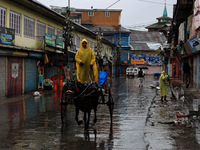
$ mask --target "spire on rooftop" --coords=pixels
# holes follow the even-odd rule
[[[167,13],[166,0],[165,0],[165,4],[163,13],[163,17],[168,17]]]

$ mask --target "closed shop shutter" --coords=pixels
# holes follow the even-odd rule
[[[45,69],[45,74],[47,78],[51,78],[53,76],[57,75],[57,67],[55,66],[50,66]]]
[[[0,81],[1,85],[0,92],[0,98],[3,97],[7,96],[6,95],[6,57],[0,57],[0,78],[1,76]]]
[[[25,93],[26,93],[37,90],[37,59],[30,58],[26,58],[24,62],[25,62]]]
[[[14,96],[21,95],[22,93],[22,69],[23,71],[22,64],[22,58],[16,58],[18,57],[14,58],[10,57],[9,59],[8,57],[7,73],[7,95],[10,96]]]

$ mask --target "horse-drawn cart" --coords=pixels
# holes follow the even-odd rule
[[[85,130],[87,130],[89,125],[90,119],[91,110],[94,110],[94,118],[93,122],[96,123],[97,120],[96,115],[97,106],[101,104],[101,105],[105,105],[108,107],[110,115],[110,126],[112,129],[113,115],[113,110],[114,104],[112,96],[110,87],[109,85],[103,87],[107,87],[104,90],[102,85],[101,86],[95,82],[90,82],[83,84],[79,82],[75,81],[67,81],[67,83],[63,86],[62,90],[61,103],[60,101],[61,109],[61,120],[63,125],[66,121],[67,105],[72,104],[74,104],[76,109],[76,114],[75,119],[79,126],[83,121],[78,119],[79,110],[80,110],[85,113],[84,114],[84,124]]]

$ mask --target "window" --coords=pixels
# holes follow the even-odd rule
[[[76,48],[79,49],[80,47],[80,37],[77,36],[76,39]]]
[[[89,11],[89,16],[94,16],[94,11]]]
[[[5,25],[6,19],[6,9],[2,7],[0,7],[0,26],[5,27],[6,23]]]
[[[32,19],[28,17],[24,16],[24,36],[30,38],[34,38],[35,36],[35,23],[34,19]]]
[[[10,28],[15,29],[15,33],[16,35],[20,35],[21,33],[20,29],[21,27],[21,18],[20,14],[16,13],[12,11],[10,11]]]
[[[78,24],[81,24],[81,18],[77,18],[79,19],[72,19],[72,21]]]
[[[55,35],[55,28],[49,25],[48,26],[47,31],[48,29],[47,33],[53,35]]]
[[[45,31],[45,26],[46,28],[45,24],[39,21],[37,21],[37,40],[44,41]]]
[[[62,32],[63,34],[62,30],[58,29],[57,30],[57,35],[62,37]]]
[[[90,46],[90,41],[87,39],[86,39],[88,43],[89,48]]]
[[[89,46],[92,50],[93,48],[93,42],[91,40]]]
[[[72,44],[75,45],[75,35],[72,34],[73,38],[72,36]]]
[[[110,17],[110,12],[105,12],[106,17]]]

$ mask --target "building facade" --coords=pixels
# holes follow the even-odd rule
[[[66,17],[52,10],[38,2],[33,0],[28,1],[24,0],[14,0],[12,1],[2,0],[0,4],[0,68],[1,82],[0,97],[22,95],[20,94],[31,92],[37,90],[42,87],[40,83],[43,79],[50,79],[54,76],[63,75],[64,46],[63,39],[63,28],[62,24]],[[69,67],[72,71],[75,67],[75,63],[74,56],[80,45],[81,40],[84,38],[89,41],[90,47],[94,48],[97,43],[96,38],[97,34],[80,25],[74,23],[75,29],[72,33],[73,35],[74,33],[73,44],[69,50]],[[108,40],[103,40],[102,44],[103,44],[107,53],[111,53],[111,51],[113,44],[107,41]]]
[[[199,58],[199,52],[200,48],[199,43],[200,45],[199,30],[200,25],[199,20],[199,7],[200,5],[199,0],[179,0],[181,1],[177,1],[176,5],[174,7],[172,26],[170,34],[171,39],[171,48],[167,55],[168,61],[169,70],[170,70],[169,74],[173,74],[172,68],[173,64],[177,64],[177,72],[175,77],[177,77],[175,79],[185,82],[184,74],[183,69],[183,65],[184,63],[188,63],[191,67],[190,72],[190,88],[194,88],[195,89],[200,90],[200,72],[199,65],[200,67]]]

